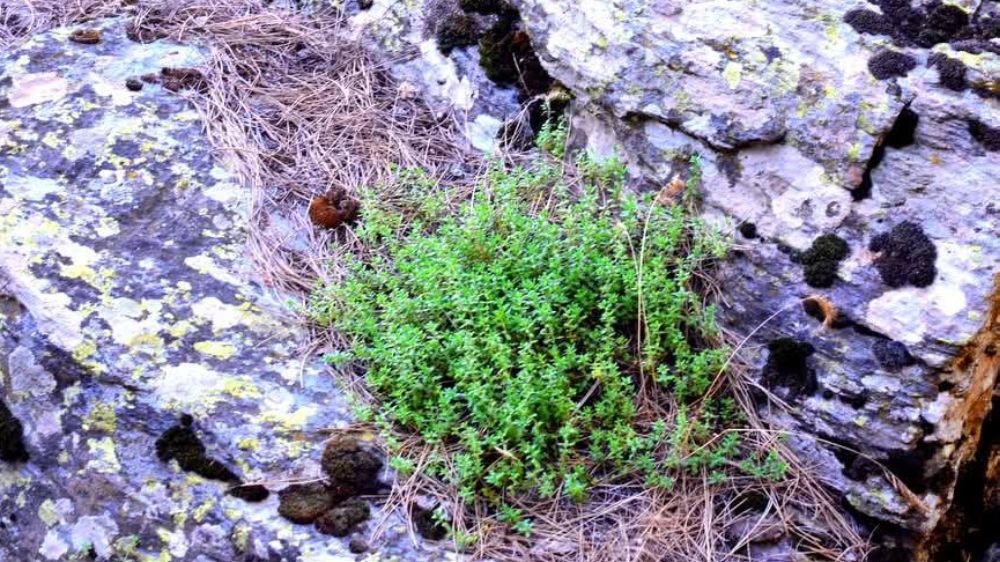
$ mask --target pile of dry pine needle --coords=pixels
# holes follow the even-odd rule
[[[391,76],[386,62],[343,32],[343,18],[335,11],[314,10],[305,15],[256,0],[15,0],[13,8],[0,4],[0,46],[12,45],[28,34],[56,26],[114,14],[130,17],[133,34],[146,40],[164,37],[207,44],[212,55],[203,71],[209,85],[206,93],[186,93],[204,115],[209,137],[220,155],[252,191],[249,247],[267,285],[303,296],[319,281],[336,281],[341,273],[333,247],[348,252],[357,241],[348,228],[336,233],[311,229],[305,212],[311,197],[335,185],[357,194],[379,185],[380,196],[392,198],[395,166],[424,168],[432,178],[447,181],[450,196],[456,203],[468,197],[483,161],[467,149],[451,116],[437,114]],[[754,544],[791,536],[798,551],[823,560],[863,559],[866,544],[809,467],[800,463],[787,447],[780,432],[769,430],[756,414],[747,391],[749,384],[734,358],[727,373],[727,386],[747,412],[749,423],[743,441],[764,450],[778,450],[789,465],[788,477],[777,483],[742,477],[711,484],[707,475],[680,477],[673,491],[647,489],[637,480],[595,485],[585,504],[554,500],[520,505],[535,522],[531,539],[509,532],[483,504],[462,507],[452,487],[416,474],[397,482],[384,511],[408,510],[418,494],[450,507],[455,529],[478,540],[466,551],[474,557],[502,561],[733,561],[754,559]],[[673,417],[668,400],[649,384],[637,396],[640,424]],[[277,215],[292,223],[292,232],[307,233],[307,246],[291,250],[286,229],[271,228]],[[404,449],[417,458],[431,453],[417,438],[400,434]],[[341,345],[335,335],[317,332],[311,351]],[[350,386],[362,399],[371,400],[357,379]]]

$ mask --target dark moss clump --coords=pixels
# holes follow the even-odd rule
[[[301,524],[311,524],[328,511],[332,509],[343,497],[338,497],[321,482],[314,482],[303,484],[294,484],[279,492],[279,501],[278,514],[294,523]]]
[[[447,528],[438,521],[434,516],[434,510],[430,510],[414,507],[412,514],[412,520],[415,527],[422,537],[429,540],[442,540],[447,536],[448,532]]]
[[[868,246],[871,251],[880,253],[874,262],[884,282],[891,287],[899,287],[909,284],[919,287],[926,287],[933,283],[936,273],[935,263],[937,256],[936,248],[918,224],[907,221],[899,224],[890,231],[874,237]]]
[[[834,234],[819,236],[808,250],[799,256],[798,261],[804,266],[804,277],[807,284],[813,287],[823,288],[832,286],[836,278],[839,263],[849,255],[849,248],[846,242]]]
[[[878,362],[885,370],[893,372],[897,371],[907,366],[914,364],[915,361],[908,351],[907,347],[902,343],[892,340],[881,338],[874,343],[872,350],[875,357]]]
[[[753,239],[757,238],[758,234],[756,225],[751,222],[744,222],[739,225],[738,230],[743,237],[749,239]]]
[[[367,520],[370,516],[370,510],[368,504],[358,499],[349,499],[331,509],[315,520],[315,527],[320,533],[339,537],[345,537],[351,533],[357,525]]]
[[[4,402],[0,399],[0,460],[7,462],[27,462],[29,459],[29,455],[25,446],[23,426],[21,422],[12,413]]]
[[[228,482],[239,482],[239,478],[228,468],[220,462],[206,455],[206,448],[192,428],[193,418],[185,414],[181,419],[181,423],[166,430],[157,440],[155,444],[157,456],[161,461],[168,462],[174,458],[183,470],[195,473],[206,478]]]
[[[482,31],[474,18],[462,12],[455,12],[437,22],[435,29],[438,49],[445,55],[449,55],[454,48],[468,46],[477,44]]]
[[[879,80],[884,80],[896,77],[904,77],[917,66],[916,60],[912,57],[904,53],[892,50],[884,49],[875,54],[868,62],[868,66],[869,70],[874,77]]]
[[[959,60],[950,58],[943,54],[939,53],[934,53],[929,57],[928,62],[929,66],[936,68],[939,75],[939,83],[943,86],[954,91],[965,91],[968,87],[967,79],[966,77],[967,69],[966,65]]]
[[[901,42],[914,39],[918,36],[924,25],[926,20],[926,15],[922,11],[912,7],[909,0],[880,0],[878,3],[883,13],[892,23],[896,29],[895,37]]]
[[[380,486],[378,477],[382,467],[382,461],[377,455],[362,445],[357,439],[347,435],[338,435],[329,442],[324,451],[321,463],[323,469],[331,480],[331,485],[344,490],[347,495],[363,494],[376,492]]]
[[[459,7],[466,12],[476,13],[486,15],[510,15],[513,9],[505,0],[459,0]]]
[[[846,13],[844,17],[844,21],[858,32],[863,33],[877,35],[893,35],[895,29],[890,20],[881,14],[871,10],[863,9],[855,9]]]
[[[232,496],[248,502],[255,503],[264,501],[269,497],[270,493],[266,487],[259,485],[240,485],[229,489],[227,493]]]
[[[360,554],[366,552],[369,548],[367,541],[360,537],[353,537],[349,542],[348,547],[349,551],[354,554]]]
[[[978,120],[970,120],[968,125],[969,131],[972,137],[984,146],[987,151],[1000,151],[1000,128],[994,128],[987,125]]]
[[[809,395],[815,392],[818,386],[815,371],[808,365],[808,358],[814,353],[815,349],[811,344],[788,338],[781,338],[771,341],[768,345],[769,355],[762,376],[762,381],[766,387],[781,387],[789,389],[789,399],[802,395]]]
[[[960,7],[949,4],[941,4],[930,11],[927,17],[924,29],[918,39],[918,43],[927,47],[952,39],[966,28],[970,22],[969,14]]]
[[[488,30],[479,42],[480,52],[480,63],[488,78],[499,85],[518,85],[524,91],[524,96],[528,98],[545,93],[550,89],[554,82],[542,66],[533,49],[529,35],[507,18],[503,18]]]

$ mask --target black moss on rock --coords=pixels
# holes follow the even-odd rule
[[[255,503],[264,501],[268,498],[270,494],[267,488],[261,485],[240,485],[231,488],[226,492],[231,496],[238,498],[251,503]]]
[[[901,52],[885,49],[875,54],[868,62],[868,66],[869,70],[874,77],[879,80],[884,80],[896,77],[904,77],[917,66],[916,60],[911,56]]]
[[[929,57],[928,62],[929,66],[937,69],[939,76],[939,83],[943,86],[954,91],[963,91],[969,88],[966,77],[967,69],[966,65],[959,60],[950,58],[943,54],[939,53],[934,53]]]
[[[758,234],[756,225],[751,222],[744,222],[739,225],[738,230],[743,237],[749,239],[753,239],[757,238]]]
[[[768,345],[769,355],[762,374],[762,383],[769,388],[778,387],[788,388],[790,392],[788,398],[794,398],[800,395],[811,395],[817,390],[817,381],[815,371],[808,365],[808,358],[814,353],[815,349],[811,344],[788,338],[781,338],[771,341]]]
[[[987,151],[1000,151],[1000,128],[994,128],[989,126],[978,120],[970,120],[968,124],[968,128],[971,135],[975,140],[982,144]]]
[[[877,235],[870,241],[869,250],[880,253],[874,262],[884,282],[891,287],[900,287],[909,284],[919,287],[926,287],[933,283],[936,276],[935,264],[937,256],[936,248],[920,226],[906,220],[894,227],[891,231]]]
[[[840,262],[849,255],[849,248],[846,242],[834,234],[819,236],[808,250],[801,254],[798,259],[804,269],[804,278],[807,284],[813,287],[822,288],[831,287],[835,280]]]
[[[415,506],[412,513],[412,519],[414,526],[421,536],[429,540],[443,540],[447,535],[448,531],[446,527],[439,522],[434,516],[434,510],[426,510]]]
[[[441,19],[436,25],[435,32],[439,51],[446,55],[450,53],[454,48],[474,45],[478,43],[481,31],[475,18],[461,12],[455,12]]]
[[[515,10],[504,0],[459,0],[459,7],[466,12],[476,13],[486,15],[508,15]]]
[[[311,524],[345,498],[336,495],[321,482],[312,482],[303,484],[294,484],[279,492],[279,502],[278,513],[287,520],[299,524]]]
[[[360,524],[367,520],[370,516],[370,508],[364,501],[354,498],[345,501],[318,517],[315,521],[315,527],[320,533],[337,537],[346,537]]]
[[[354,554],[360,554],[365,552],[370,548],[366,540],[360,537],[353,537],[349,542],[348,547],[349,551]]]
[[[377,491],[381,485],[378,479],[383,463],[377,455],[365,447],[355,438],[349,435],[338,435],[333,438],[326,447],[322,456],[321,465],[324,471],[330,478],[330,485],[342,490],[345,495],[352,495],[372,493]]]
[[[947,40],[954,37],[970,24],[969,14],[960,7],[950,4],[939,4],[937,7],[932,9],[928,15],[926,21],[926,27],[925,31],[933,31],[941,34]]]
[[[168,462],[172,459],[176,460],[183,470],[197,474],[208,479],[230,482],[239,482],[239,478],[227,467],[222,463],[206,455],[206,448],[200,439],[192,428],[193,418],[187,414],[181,417],[180,424],[167,429],[157,440],[155,444],[157,457],[164,462]]]
[[[858,32],[863,33],[877,35],[893,35],[895,28],[890,20],[881,14],[871,10],[863,9],[855,9],[846,13],[844,17],[844,21]]]
[[[874,343],[872,350],[875,357],[879,364],[886,370],[891,372],[895,372],[907,366],[914,364],[914,360],[905,345],[897,341],[881,338]]]
[[[24,441],[24,433],[22,423],[12,413],[4,402],[0,399],[0,460],[11,463],[26,462],[30,459]]]

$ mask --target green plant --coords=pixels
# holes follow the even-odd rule
[[[536,143],[539,148],[550,154],[555,158],[560,160],[565,156],[566,152],[568,133],[568,123],[565,116],[561,116],[557,119],[550,118],[546,120],[536,137]],[[550,111],[546,106],[546,112]]]
[[[713,345],[717,333],[714,308],[704,305],[696,282],[707,261],[725,255],[726,241],[689,213],[685,205],[660,206],[653,198],[622,194],[625,169],[616,159],[602,164],[585,158],[577,163],[586,182],[579,196],[571,196],[555,166],[508,170],[495,165],[484,177],[476,199],[452,214],[435,213],[431,220],[416,219],[404,225],[399,216],[376,206],[368,207],[357,233],[368,252],[351,260],[345,283],[318,288],[311,306],[316,322],[333,326],[352,339],[354,360],[364,368],[366,382],[379,400],[377,415],[382,423],[404,427],[437,446],[424,471],[452,482],[467,502],[481,496],[501,507],[510,494],[535,493],[584,501],[595,475],[641,473],[649,485],[672,488],[676,470],[721,469],[725,459],[738,454],[737,433],[713,444],[716,427],[731,420],[731,405],[702,400],[718,373],[728,352]],[[644,378],[658,382],[679,405],[680,414],[669,424],[662,419],[641,430],[636,425],[636,383]],[[502,506],[501,517],[520,533],[531,533],[531,521]],[[564,123],[538,137],[551,150],[565,146]],[[554,202],[541,210],[534,209],[543,192]],[[400,469],[412,466],[394,459]]]

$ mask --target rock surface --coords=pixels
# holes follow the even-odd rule
[[[602,157],[616,153],[628,162],[637,189],[657,189],[688,172],[692,154],[701,155],[705,215],[733,231],[739,250],[724,267],[725,291],[724,323],[738,334],[756,333],[745,349],[763,384],[792,407],[770,415],[776,424],[797,432],[793,443],[862,523],[882,529],[883,559],[960,559],[957,550],[980,541],[972,521],[1000,521],[1000,501],[970,501],[967,481],[986,482],[985,497],[995,498],[997,454],[982,458],[996,430],[984,426],[997,378],[1000,334],[1000,97],[1000,38],[996,34],[997,2],[974,0],[947,2],[796,0],[741,1],[733,0],[513,0],[543,66],[574,95],[572,142]],[[430,0],[407,7],[397,21],[418,21],[451,2]],[[463,58],[477,51],[450,56],[457,81],[471,86],[472,100],[490,86],[463,75]],[[425,77],[414,79],[430,92],[445,82]],[[473,107],[452,97],[454,108]]]
[[[138,87],[135,78],[169,67],[195,67],[205,56],[199,48],[160,41],[143,45],[127,40],[123,20],[100,20],[85,27],[101,29],[101,41],[91,44],[67,41],[74,28],[58,29],[33,37],[0,62],[0,400],[23,427],[23,450],[6,442],[0,466],[0,560],[317,561],[355,560],[346,540],[332,540],[309,526],[297,526],[277,516],[278,492],[289,480],[321,477],[319,458],[326,435],[321,430],[348,423],[347,406],[319,358],[303,360],[299,348],[307,336],[282,312],[281,298],[254,284],[244,247],[247,192],[213,157],[197,112],[184,98],[152,83]],[[411,559],[436,559],[433,553],[415,553],[396,523],[380,553]],[[225,492],[235,481],[264,483],[229,495]]]
[[[685,175],[691,154],[700,153],[704,169],[705,214],[753,236],[736,235],[742,251],[726,267],[726,324],[743,335],[765,323],[750,343],[749,354],[764,375],[774,343],[784,337],[811,347],[806,370],[817,377],[813,392],[775,390],[791,400],[790,412],[773,416],[779,423],[807,435],[796,444],[862,519],[888,522],[909,547],[946,522],[959,471],[976,453],[979,431],[996,380],[997,275],[1000,270],[1000,157],[987,134],[1000,125],[1000,100],[983,90],[954,91],[930,64],[935,54],[961,59],[970,80],[995,85],[1000,75],[999,41],[969,44],[895,45],[890,36],[861,34],[842,20],[850,8],[878,9],[867,3],[824,0],[777,0],[765,2],[664,0],[636,1],[515,0],[544,66],[576,95],[574,127],[579,143],[602,155],[616,151],[627,158],[638,183],[657,189],[676,174]],[[819,237],[831,234],[846,242],[847,254],[813,276],[802,261]],[[914,68],[896,79],[879,80],[869,61],[885,50],[898,51]],[[817,308],[802,301],[815,294],[838,311],[836,319],[816,319]],[[879,460],[914,493],[901,493],[866,456]],[[969,15],[981,6],[976,0],[961,3]]]

